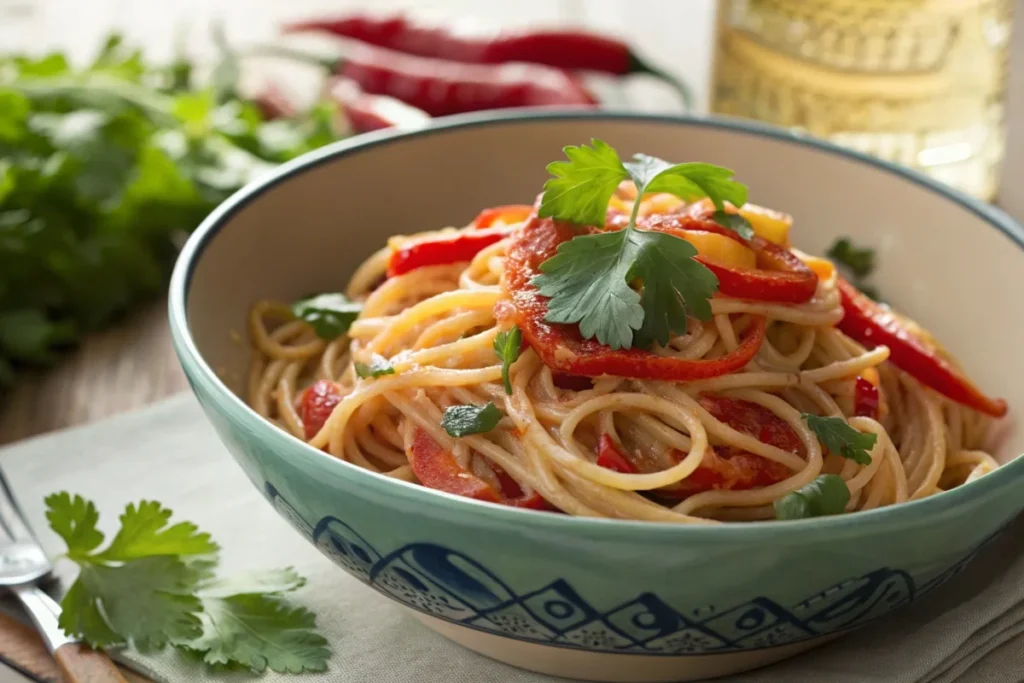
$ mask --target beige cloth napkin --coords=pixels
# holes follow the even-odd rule
[[[362,682],[473,683],[492,681],[539,683],[560,680],[508,667],[458,647],[423,627],[403,610],[333,565],[275,514],[232,460],[190,396],[181,396],[144,410],[61,433],[31,440],[0,451],[0,462],[32,523],[50,552],[60,552],[61,543],[45,524],[42,500],[47,493],[66,489],[97,501],[103,529],[115,529],[117,516],[127,502],[145,498],[159,500],[173,509],[178,518],[194,521],[221,544],[224,571],[294,565],[309,581],[295,598],[318,612],[318,627],[329,639],[333,652],[329,672],[295,678],[270,673],[261,678],[268,683],[287,680]],[[787,662],[724,680],[734,683],[1011,683],[1024,679],[1024,523],[1019,521],[949,585],[900,613]],[[126,652],[123,657],[161,681],[250,681],[249,674],[212,674],[170,651],[149,658]],[[71,579],[68,565],[61,568],[62,579]]]

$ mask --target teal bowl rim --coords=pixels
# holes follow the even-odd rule
[[[169,319],[174,346],[185,372],[220,397],[238,417],[247,423],[253,436],[278,448],[290,449],[289,458],[301,457],[308,465],[335,467],[354,484],[385,496],[401,491],[422,504],[441,506],[457,512],[460,508],[477,520],[484,518],[497,522],[534,524],[552,531],[636,540],[638,534],[655,541],[718,537],[725,541],[764,541],[768,533],[776,541],[801,537],[811,531],[832,535],[861,536],[881,526],[902,526],[936,520],[936,515],[1002,492],[1024,474],[1024,457],[1018,456],[988,475],[950,491],[906,503],[851,514],[795,521],[765,521],[754,524],[690,525],[558,515],[484,503],[386,477],[332,457],[264,420],[222,382],[199,352],[189,330],[186,310],[192,274],[205,248],[239,210],[271,188],[307,170],[342,157],[410,139],[494,124],[531,124],[555,121],[623,121],[637,123],[680,124],[749,134],[809,148],[870,166],[882,172],[907,179],[975,214],[1024,250],[1024,229],[1005,212],[913,170],[792,131],[757,122],[713,116],[671,115],[613,111],[500,110],[447,117],[419,130],[401,132],[385,130],[338,141],[286,163],[266,177],[246,185],[218,206],[190,236],[178,257],[169,287]]]

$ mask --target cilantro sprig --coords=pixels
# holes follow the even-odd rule
[[[482,406],[472,405],[460,405],[447,407],[442,416],[441,425],[450,436],[457,438],[470,435],[489,432],[495,428],[503,416],[502,412],[492,401]]]
[[[361,304],[349,300],[343,293],[325,293],[294,302],[291,307],[292,313],[298,318],[308,323],[319,337],[325,340],[330,341],[347,332],[350,327],[362,310]]]
[[[843,478],[833,474],[819,475],[815,480],[774,502],[774,506],[777,520],[791,520],[838,514],[843,512],[850,499],[850,492]]]
[[[614,349],[667,344],[670,336],[686,334],[688,314],[703,320],[711,318],[710,299],[719,286],[713,273],[695,260],[696,249],[686,241],[668,234],[642,231],[635,226],[640,204],[636,202],[625,230],[582,235],[560,245],[557,254],[540,265],[541,274],[532,281],[542,294],[550,299],[546,321],[579,325],[580,333]],[[750,225],[740,216],[725,213],[725,202],[741,207],[747,200],[747,187],[732,179],[732,170],[704,163],[673,164],[649,155],[636,154],[630,162],[623,162],[614,148],[595,138],[590,145],[563,148],[568,161],[555,161],[547,167],[551,177],[546,183],[538,215],[585,225],[603,225],[608,203],[622,180],[632,179],[640,196],[648,192],[667,192],[687,200],[709,197],[716,207],[715,219],[749,237]]]
[[[877,440],[877,435],[872,433],[863,433],[850,426],[846,420],[838,417],[822,417],[805,413],[801,415],[808,425],[830,452],[866,466],[872,462],[870,452],[873,448]]]
[[[382,376],[395,374],[395,369],[387,359],[378,354],[374,354],[371,359],[370,363],[366,363],[359,361],[354,361],[354,368],[358,377],[364,379],[371,378],[375,379]]]
[[[510,367],[519,358],[522,339],[521,329],[514,325],[510,330],[499,332],[494,340],[493,347],[498,357],[502,362],[502,377],[505,391],[507,395],[512,395],[512,388],[510,378]]]
[[[79,574],[61,602],[60,628],[94,647],[130,645],[143,652],[169,645],[196,654],[209,664],[246,667],[258,673],[268,668],[278,672],[324,671],[330,654],[325,639],[315,631],[315,615],[303,607],[289,604],[282,594],[298,589],[305,581],[292,569],[245,573],[227,578],[215,578],[217,544],[190,522],[170,523],[171,511],[156,502],[145,501],[128,506],[120,518],[121,527],[107,546],[100,550],[105,537],[98,527],[99,515],[93,502],[62,492],[46,497],[47,517],[52,529],[67,543],[66,557],[79,565]]]

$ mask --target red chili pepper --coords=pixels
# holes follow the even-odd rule
[[[400,275],[421,267],[454,263],[471,260],[477,253],[511,234],[511,230],[508,226],[468,232],[453,233],[452,235],[415,241],[403,245],[393,252],[390,259],[387,272],[388,277]]]
[[[668,381],[684,381],[716,377],[741,369],[756,355],[764,338],[766,324],[764,317],[754,316],[744,338],[736,350],[714,360],[687,360],[661,356],[636,348],[614,350],[591,339],[582,339],[577,326],[551,323],[544,320],[548,310],[547,298],[540,295],[531,281],[539,272],[540,264],[555,255],[558,246],[574,237],[577,233],[569,224],[534,217],[518,230],[509,247],[505,265],[505,283],[514,305],[495,307],[498,318],[514,318],[526,340],[548,367],[557,372],[592,377],[604,375]]]
[[[252,98],[252,102],[260,111],[265,120],[291,119],[295,117],[298,112],[291,100],[283,90],[275,84],[268,84],[259,94]]]
[[[639,227],[649,230],[668,233],[685,239],[686,232],[711,232],[723,235],[744,244],[755,252],[758,269],[748,269],[725,265],[699,255],[694,258],[714,273],[719,280],[719,292],[727,296],[762,301],[793,303],[804,303],[814,297],[819,277],[789,250],[756,235],[749,240],[745,240],[735,232],[706,219],[683,215],[655,215],[639,220]]]
[[[572,74],[550,67],[524,64],[492,65],[474,65],[412,56],[366,45],[354,44],[347,49],[344,57],[335,60],[319,58],[283,47],[269,46],[255,50],[252,54],[275,55],[317,63],[336,75],[355,81],[364,93],[390,96],[407,103],[432,116],[442,116],[460,113],[503,108],[554,106],[573,106],[592,107],[598,102]]]
[[[787,466],[733,447],[718,446],[706,451],[701,464],[690,476],[674,485],[654,490],[653,493],[674,498],[684,498],[707,490],[742,490],[765,487],[782,481],[792,474]],[[736,430],[754,437],[763,442],[797,454],[802,444],[798,436],[786,422],[767,409],[751,402],[703,394],[699,399],[702,406],[718,419]],[[640,469],[619,450],[608,434],[601,434],[596,464],[607,469],[629,474],[640,473]],[[680,461],[685,454],[676,452],[675,457]]]
[[[575,30],[529,30],[474,34],[465,31],[453,32],[446,28],[418,23],[403,16],[375,17],[359,14],[346,16],[286,24],[282,30],[287,33],[304,32],[320,32],[347,38],[409,54],[477,64],[500,64],[510,62],[536,63],[571,71],[594,71],[618,75],[650,74],[667,82],[680,92],[689,109],[693,97],[684,83],[642,60],[622,41],[606,36]]]
[[[318,433],[342,398],[340,390],[336,384],[327,380],[318,380],[303,392],[299,412],[304,428],[306,438],[311,439]]]
[[[360,133],[389,128],[395,128],[399,130],[414,130],[430,125],[431,117],[424,112],[394,98],[382,95],[368,95],[352,80],[340,78],[335,78],[328,84],[327,95],[340,104],[344,118],[353,133]]]
[[[529,205],[505,205],[486,209],[480,212],[473,221],[472,224],[475,228],[480,229],[489,228],[496,222],[500,220],[507,224],[519,223],[526,220],[533,211],[533,207]]]
[[[913,335],[889,309],[878,304],[860,292],[844,279],[840,278],[838,284],[845,316],[838,324],[838,328],[851,338],[869,348],[885,345],[890,349],[889,361],[925,385],[952,400],[994,417],[1003,417],[1008,411],[1006,400],[990,398],[941,356],[938,351]]]
[[[855,380],[854,395],[854,414],[857,416],[863,416],[878,419],[879,415],[880,397],[878,388],[871,382],[862,376],[857,376]]]
[[[460,466],[453,454],[440,446],[426,431],[417,427],[407,454],[411,468],[419,481],[426,487],[473,499],[527,509],[557,511],[554,507],[536,492],[526,494],[515,480],[496,464],[489,462],[503,490],[497,491],[483,479]]]

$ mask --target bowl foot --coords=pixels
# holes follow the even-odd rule
[[[832,640],[836,635],[824,636],[783,646],[744,652],[689,656],[668,656],[591,652],[522,641],[495,635],[458,625],[410,610],[415,617],[432,630],[468,649],[510,665],[554,676],[610,683],[665,683],[703,680],[751,670],[780,661]]]

